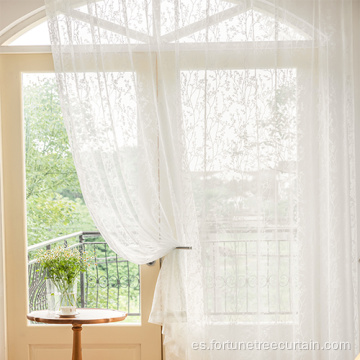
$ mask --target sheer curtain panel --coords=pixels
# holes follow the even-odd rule
[[[99,230],[111,248],[124,258],[141,265],[164,256],[158,281],[150,321],[163,325],[166,359],[352,360],[359,351],[358,284],[355,166],[355,105],[353,16],[359,2],[347,0],[258,0],[100,0],[96,1],[46,0],[53,54],[65,122],[85,201]],[[191,250],[174,249],[180,246],[191,246]]]

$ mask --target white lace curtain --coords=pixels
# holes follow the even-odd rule
[[[47,0],[46,5],[63,113],[84,198],[98,228],[111,248],[124,258],[141,265],[165,255],[156,289],[151,321],[163,325],[167,359],[280,359],[353,360],[358,350],[358,283],[356,221],[353,49],[352,2],[345,0],[274,1],[216,0],[107,0],[80,2],[72,0]],[[179,246],[191,246],[193,250],[173,250]],[[318,351],[317,346],[331,348]]]

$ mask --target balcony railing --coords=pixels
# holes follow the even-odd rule
[[[259,229],[249,224],[245,226],[237,226],[223,222],[221,228],[211,229],[205,234],[206,242],[204,249],[206,288],[205,308],[209,316],[228,315],[230,320],[249,322],[260,316],[266,321],[290,321],[292,314],[296,312],[293,302],[294,277],[292,272],[296,262],[297,228],[286,226],[267,226]],[[109,249],[99,233],[79,232],[28,247],[29,261],[29,302],[30,310],[42,309],[46,307],[45,285],[44,274],[36,271],[39,267],[33,259],[36,250],[43,248],[49,249],[60,244],[76,248],[81,252],[85,250],[93,253],[94,259],[98,266],[93,266],[85,273],[80,275],[78,303],[78,307],[103,307],[128,311],[130,317],[140,316],[140,286],[139,267],[120,258]]]
[[[209,316],[227,315],[229,321],[250,322],[261,319],[268,322],[277,321],[290,321],[292,315],[296,310],[293,303],[294,278],[293,270],[297,260],[297,232],[295,227],[277,225],[258,228],[250,225],[244,226],[222,223],[217,229],[206,233],[207,245],[204,251],[206,282],[206,298],[205,303],[207,312]]]
[[[89,253],[93,257],[91,266],[85,273],[81,273],[78,285],[78,307],[85,308],[105,308],[116,309],[128,312],[128,316],[135,321],[140,315],[140,283],[139,266],[131,263],[117,256],[108,246],[102,238],[100,233],[96,232],[78,232],[36,244],[28,247],[28,273],[29,307],[29,311],[44,309],[47,307],[45,279],[45,275],[34,258],[37,251],[41,249],[50,249],[55,246],[62,245],[71,248],[77,248],[81,254],[85,251]]]

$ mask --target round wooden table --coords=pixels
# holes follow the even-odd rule
[[[82,326],[84,324],[95,324],[115,322],[122,321],[127,317],[127,313],[113,310],[103,309],[76,309],[80,313],[74,318],[60,318],[59,315],[52,314],[47,310],[34,311],[28,314],[27,318],[32,321],[51,324],[72,324],[73,336],[73,341],[72,360],[82,360],[81,336]]]

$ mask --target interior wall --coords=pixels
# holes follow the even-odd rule
[[[17,22],[32,13],[40,11],[44,9],[44,0],[0,0],[0,36],[13,25],[12,24]]]
[[[5,44],[12,39],[14,35],[19,35],[27,30],[29,25],[30,26],[37,23],[37,22],[45,17],[44,0],[0,0],[0,46]]]

